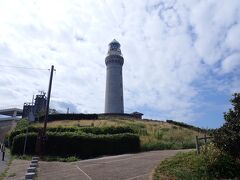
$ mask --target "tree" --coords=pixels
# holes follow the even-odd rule
[[[214,135],[214,142],[218,147],[219,148],[235,158],[235,159],[240,160],[240,93],[237,93],[233,94],[233,99],[230,100],[233,106],[228,112],[224,113],[224,117],[225,121],[224,125],[220,128],[215,130]]]

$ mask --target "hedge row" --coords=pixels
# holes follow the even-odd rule
[[[60,156],[64,157],[69,156],[76,156],[82,158],[94,157],[102,155],[109,155],[136,152],[140,151],[140,143],[139,136],[132,134],[128,133],[122,134],[104,135],[84,134],[86,133],[81,134],[70,132],[60,132],[62,133],[54,132],[48,132],[47,135],[46,150],[44,154],[54,156]],[[15,137],[13,141],[11,152],[14,154],[22,154],[25,138],[25,134],[20,134]],[[28,154],[34,154],[35,152],[36,139],[37,135],[36,133],[30,133],[28,137],[26,152]]]
[[[85,114],[79,113],[81,114],[49,114],[48,117],[48,121],[61,120],[83,120],[83,119],[87,120],[91,120],[98,119],[98,114]],[[44,120],[44,116],[43,116],[38,120],[43,121]],[[35,119],[37,120],[39,119]]]
[[[118,126],[120,127],[55,127],[47,128],[47,131],[50,132],[74,132],[79,134],[82,132],[94,134],[98,135],[101,134],[113,134],[130,133],[134,133],[134,130],[131,128],[126,126],[124,127]],[[20,130],[14,131],[10,134],[9,139],[9,143],[10,147],[11,147],[14,137],[20,134],[25,133],[26,133],[26,129],[22,129]],[[37,133],[39,132],[40,128],[30,126],[28,129],[28,132],[32,132]]]
[[[113,134],[130,133],[134,133],[134,131],[131,127],[125,126],[121,126],[115,127],[111,126],[109,127],[81,127],[80,130],[86,133],[90,133],[98,135],[99,134]]]
[[[26,136],[25,134],[20,134],[15,137],[14,137],[11,149],[11,153],[14,154],[22,154],[23,152],[24,144]],[[32,133],[34,132],[30,133],[29,133],[27,138],[26,151],[25,153],[28,154],[34,154],[35,150],[37,135],[37,133]]]
[[[172,124],[182,127],[186,128],[200,132],[203,132],[204,133],[208,131],[208,130],[193,126],[182,122],[179,122],[171,120],[166,120],[166,122]]]

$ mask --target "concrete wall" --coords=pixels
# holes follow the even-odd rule
[[[107,65],[106,83],[105,102],[105,113],[124,113],[123,90],[122,70],[122,64],[119,63],[115,61],[111,62],[110,61]]]

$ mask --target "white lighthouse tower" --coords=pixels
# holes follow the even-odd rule
[[[124,61],[120,48],[120,43],[114,39],[109,45],[109,49],[107,55],[105,59],[105,63],[107,67],[106,76],[106,82],[105,101],[105,113],[124,113],[123,91],[122,68]]]

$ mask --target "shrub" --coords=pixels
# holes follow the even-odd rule
[[[86,119],[91,120],[98,119],[98,114],[85,114],[79,113],[81,114],[52,114],[48,115],[48,121],[61,120],[83,120],[81,119],[88,120]],[[41,118],[40,116],[40,121],[43,121],[44,120],[44,116],[42,116]]]
[[[10,133],[8,141],[9,141],[9,147],[11,147],[13,142],[14,137],[16,137],[18,135],[26,133],[26,127],[24,128],[17,128],[13,131]],[[28,127],[28,131],[29,133],[33,132],[37,133],[39,129],[40,128],[32,127],[34,126],[30,126]]]
[[[3,144],[4,142],[5,147],[7,147],[8,149],[9,145],[9,136],[10,134],[8,132],[6,135],[5,133]]]
[[[132,128],[125,126],[120,126],[116,127],[84,127],[80,128],[80,130],[86,133],[99,134],[114,134],[129,133],[134,133],[134,130]]]
[[[125,133],[125,134],[101,135],[87,134],[83,133],[81,134],[70,132],[48,132],[47,135],[46,149],[45,151],[46,155],[67,157],[65,156],[76,156],[82,158],[92,157],[102,155],[118,154],[134,152],[138,152],[140,149],[140,143],[139,138],[137,135]],[[12,154],[21,154],[22,152],[25,136],[24,134],[20,134],[15,137],[13,141],[12,150]],[[35,146],[36,140],[36,133],[30,133],[28,140],[30,141],[27,145],[28,150],[26,153],[30,154],[34,153]]]
[[[223,152],[219,149],[218,149],[214,143],[210,143],[201,147],[201,152],[203,155],[204,160],[207,167],[207,173],[209,177],[220,178],[234,178],[239,176],[240,174],[240,164],[237,162],[229,155]]]
[[[101,155],[116,154],[120,154],[128,152],[135,152],[139,151],[139,140],[138,136],[131,134],[124,134],[106,135],[102,135],[84,134],[78,135],[74,133],[49,133],[48,140],[46,146],[46,153],[50,155],[65,156],[71,155],[76,156],[83,158],[92,157]]]
[[[230,100],[233,106],[232,110],[231,108],[227,113],[224,113],[225,124],[220,128],[216,130],[213,134],[214,138],[214,143],[221,149],[225,152],[229,154],[236,159],[240,160],[240,112],[240,93],[236,93],[233,95],[233,99]]]
[[[24,129],[29,125],[29,121],[26,120],[26,119],[22,119],[18,121],[16,126],[15,129],[16,130],[20,130]]]
[[[231,178],[232,179],[240,176],[240,164],[238,163],[230,156],[222,152],[212,144],[204,145],[201,149],[201,154],[197,155],[195,151],[184,153],[179,153],[175,156],[163,161],[155,170],[154,174],[153,179],[211,179],[227,179]]]
[[[186,128],[197,131],[205,133],[209,131],[208,130],[193,126],[182,122],[179,122],[171,120],[166,120],[166,122],[171,124]]]
[[[133,129],[129,127],[123,126],[125,127],[64,127],[58,126],[60,127],[55,127],[47,128],[47,131],[50,132],[74,132],[80,134],[83,132],[87,133],[96,134],[96,135],[101,134],[113,134],[130,133],[134,133]],[[10,136],[9,137],[9,143],[10,147],[11,147],[14,137],[20,134],[25,133],[26,133],[26,128],[22,128],[11,132]],[[33,132],[37,133],[38,132],[40,128],[29,126],[28,131],[29,132]]]
[[[216,156],[218,157],[212,163],[207,165],[207,171],[209,175],[210,176],[218,179],[221,178],[221,179],[224,178],[224,179],[235,178],[240,176],[240,164],[235,161],[232,157],[226,154],[221,154],[220,156]]]
[[[25,134],[20,134],[16,136],[15,136],[13,140],[11,151],[12,154],[22,154],[23,152],[24,144],[26,136]],[[37,135],[36,133],[29,133],[27,138],[26,151],[25,153],[28,154],[34,154],[35,152],[36,141]]]

